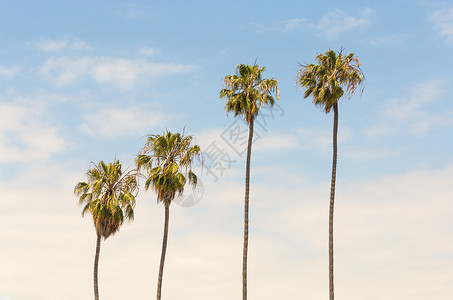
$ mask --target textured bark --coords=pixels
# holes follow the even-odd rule
[[[98,232],[97,234],[96,249],[94,264],[94,296],[95,300],[99,300],[98,281],[98,267],[100,250],[101,240],[101,236]]]
[[[161,290],[163,274],[164,265],[166,252],[168,235],[169,215],[169,204],[165,204],[165,213],[164,232],[162,245],[162,249],[160,263],[158,279],[157,294],[157,300],[161,300]]]
[[[329,299],[334,300],[334,253],[333,248],[334,244],[333,237],[333,229],[334,207],[335,190],[336,178],[337,154],[337,144],[338,122],[338,104],[333,104],[334,114],[333,137],[333,161],[332,166],[331,189],[330,195],[329,216]]]
[[[243,300],[247,300],[247,266],[248,244],[248,235],[249,213],[249,194],[250,174],[250,170],[251,152],[253,136],[254,120],[253,118],[250,120],[249,135],[247,152],[246,165],[245,193],[244,212],[244,234],[243,257],[243,266],[242,275],[243,283],[242,281],[243,287]]]

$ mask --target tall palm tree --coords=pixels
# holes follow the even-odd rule
[[[256,63],[253,66],[241,64],[237,66],[235,75],[227,75],[224,79],[225,87],[220,92],[219,98],[226,98],[227,102],[225,108],[228,116],[228,112],[234,112],[235,117],[240,115],[244,117],[249,126],[249,132],[246,163],[245,193],[244,216],[244,234],[243,257],[242,282],[243,300],[247,300],[247,265],[248,243],[249,204],[250,161],[251,159],[251,151],[254,129],[254,121],[259,112],[261,105],[268,105],[273,106],[275,101],[273,95],[279,97],[277,80],[270,78],[261,79],[261,74],[265,71],[265,67],[260,68]]]
[[[95,259],[94,262],[94,290],[95,300],[99,300],[98,281],[98,267],[101,242],[101,238],[106,239],[118,231],[124,220],[133,220],[134,216],[135,198],[138,187],[136,179],[136,173],[134,170],[124,173],[121,169],[121,165],[117,159],[113,163],[105,164],[102,160],[97,165],[92,162],[90,168],[86,174],[88,182],[78,182],[74,189],[74,193],[79,197],[79,204],[85,204],[82,213],[83,217],[88,211],[92,216],[97,235]]]
[[[302,65],[297,76],[297,84],[306,89],[304,94],[304,98],[312,96],[314,104],[321,107],[325,113],[329,113],[333,109],[334,113],[333,136],[333,157],[331,183],[329,213],[329,300],[334,300],[334,281],[333,232],[333,227],[334,205],[336,177],[337,155],[338,112],[338,103],[341,97],[346,94],[350,97],[354,94],[358,87],[364,83],[365,78],[360,66],[361,64],[356,56],[352,52],[344,56],[341,49],[338,53],[330,49],[325,52],[316,56],[317,64]],[[364,92],[362,87],[361,92]]]
[[[167,244],[169,220],[169,208],[171,203],[177,194],[182,194],[187,181],[195,186],[197,183],[197,177],[191,170],[193,161],[201,156],[201,151],[199,145],[190,145],[194,136],[186,136],[183,134],[166,131],[163,135],[149,135],[145,144],[136,159],[136,164],[139,170],[143,169],[147,172],[143,175],[146,177],[145,188],[147,190],[151,187],[157,194],[157,202],[163,203],[165,210],[164,232],[158,279],[157,292],[157,300],[161,300],[161,290],[164,266]],[[182,174],[187,172],[187,178]]]

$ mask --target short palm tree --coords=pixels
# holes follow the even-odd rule
[[[145,170],[144,176],[146,177],[145,188],[147,190],[151,187],[157,194],[157,203],[163,203],[165,210],[164,230],[157,289],[157,300],[161,300],[161,290],[164,266],[167,244],[169,220],[169,207],[177,194],[182,194],[187,181],[195,186],[197,183],[197,177],[192,171],[192,164],[196,158],[200,158],[201,152],[199,145],[191,145],[193,136],[186,136],[183,134],[166,131],[163,135],[152,135],[148,136],[147,140],[136,159],[136,164],[139,170]],[[187,172],[187,178],[182,174]]]
[[[88,211],[92,216],[97,235],[95,261],[94,262],[94,290],[95,300],[99,300],[98,281],[98,267],[101,239],[102,238],[106,239],[117,232],[125,220],[133,220],[134,216],[135,198],[138,186],[137,184],[135,171],[131,171],[124,173],[118,160],[116,160],[112,163],[107,164],[102,161],[97,164],[91,163],[92,165],[86,174],[88,182],[80,182],[74,187],[74,192],[79,198],[79,204],[85,204],[82,213],[83,217]]]
[[[334,113],[333,136],[333,158],[330,195],[329,218],[329,294],[330,300],[334,300],[334,275],[333,270],[334,266],[333,249],[333,223],[337,157],[338,110],[338,103],[341,97],[346,94],[350,97],[354,94],[358,87],[364,83],[365,78],[360,66],[361,64],[356,56],[352,53],[343,56],[342,50],[337,53],[330,49],[325,52],[316,56],[317,64],[302,65],[298,73],[296,84],[306,89],[304,94],[304,98],[312,96],[314,104],[321,107],[325,113],[329,113],[333,109]]]
[[[248,244],[249,200],[250,165],[251,155],[251,151],[254,129],[254,121],[257,116],[262,105],[268,105],[273,106],[275,101],[273,94],[278,98],[278,85],[277,80],[270,78],[261,78],[261,74],[265,71],[265,67],[260,68],[256,63],[253,66],[241,64],[237,66],[235,75],[227,75],[224,79],[225,87],[220,92],[219,98],[226,98],[227,102],[225,108],[228,116],[228,112],[234,112],[235,117],[240,115],[244,117],[249,126],[249,132],[246,163],[245,194],[244,219],[244,234],[243,257],[242,282],[243,300],[247,300],[247,264]]]

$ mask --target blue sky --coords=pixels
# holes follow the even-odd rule
[[[186,129],[204,149],[215,143],[235,161],[216,179],[208,174],[199,174],[205,188],[202,200],[191,208],[172,205],[169,243],[163,289],[165,299],[234,299],[241,295],[242,208],[245,160],[225,144],[221,134],[236,124],[233,116],[226,117],[223,100],[217,98],[225,75],[233,74],[238,63],[265,65],[265,76],[278,79],[280,92],[279,113],[270,119],[253,145],[252,166],[249,284],[250,299],[319,299],[327,296],[327,223],[331,154],[332,115],[326,115],[303,96],[303,90],[295,86],[298,64],[314,62],[315,55],[331,48],[357,54],[367,79],[363,94],[340,100],[339,156],[336,215],[336,295],[338,299],[449,299],[452,293],[453,251],[452,197],[453,163],[451,158],[453,118],[452,89],[453,5],[447,1],[342,1],[298,1],[191,1],[5,1],[0,1],[0,144],[0,187],[2,191],[0,211],[0,299],[16,300],[85,299],[92,297],[92,265],[95,237],[90,218],[80,218],[81,209],[71,192],[92,161],[120,159],[125,167],[133,163],[134,156],[144,144],[143,135]],[[100,263],[100,294],[105,299],[146,299],[155,293],[164,212],[151,192],[140,191],[134,223],[124,225],[119,233],[102,244]]]

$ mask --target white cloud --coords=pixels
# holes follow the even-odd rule
[[[367,39],[369,44],[372,46],[389,46],[393,47],[398,46],[405,46],[407,41],[411,39],[414,36],[411,34],[391,34],[389,35],[371,37]]]
[[[85,117],[85,121],[79,128],[84,132],[92,136],[101,136],[105,138],[112,138],[132,133],[141,136],[146,135],[165,120],[169,120],[172,116],[161,114],[151,107],[133,105],[125,108],[114,107],[106,108],[100,108],[97,112],[88,114]]]
[[[2,116],[0,123],[0,163],[11,162],[30,162],[36,160],[44,160],[50,157],[52,154],[63,150],[66,144],[65,140],[59,136],[57,128],[49,124],[46,120],[46,113],[43,108],[31,102],[24,103],[0,103],[0,109]]]
[[[450,122],[450,115],[446,111],[436,114],[430,112],[429,107],[433,102],[438,101],[445,92],[443,80],[427,80],[408,89],[408,95],[398,98],[394,98],[386,101],[381,110],[382,115],[385,121],[365,129],[364,132],[368,137],[374,138],[391,134],[399,134],[401,130],[411,134],[420,135],[425,134],[436,127]]]
[[[374,146],[370,147],[353,145],[353,133],[349,127],[340,125],[338,133],[338,144],[341,145],[341,156],[348,159],[358,161],[371,161],[394,156],[398,153],[384,147],[378,147]],[[332,134],[332,128],[315,129],[311,128],[299,128],[297,131],[298,144],[304,149],[317,152],[321,151],[323,153],[331,155],[333,139]]]
[[[346,146],[342,151],[344,156],[350,159],[367,161],[371,160],[375,160],[389,157],[398,155],[397,153],[386,148],[380,147],[375,147],[371,148],[352,146]]]
[[[254,29],[256,33],[264,33],[270,29],[266,27],[266,26],[261,23],[256,22],[252,22],[251,25]]]
[[[293,135],[289,134],[285,134],[274,132],[269,132],[264,135],[255,142],[253,146],[255,151],[268,150],[273,150],[288,149],[297,148],[299,145],[297,137]]]
[[[60,87],[68,85],[83,77],[88,77],[99,83],[110,84],[125,89],[132,89],[138,81],[159,76],[180,73],[190,72],[198,67],[191,65],[156,63],[138,59],[126,59],[111,57],[60,57],[59,59],[48,59],[40,69],[41,73],[49,77],[56,85]]]
[[[16,76],[21,70],[21,68],[20,66],[6,67],[0,65],[0,77],[12,78]]]
[[[331,151],[332,145],[332,129],[322,129],[302,128],[297,129],[299,136],[302,140],[300,144],[307,148],[313,148],[325,151]],[[338,144],[344,143],[352,138],[352,132],[348,127],[342,126],[338,133]]]
[[[119,17],[130,20],[142,19],[146,19],[152,17],[153,13],[153,10],[151,6],[147,5],[131,3],[124,3],[119,6],[119,10],[117,13]]]
[[[92,48],[91,46],[84,41],[80,39],[75,38],[70,42],[69,46],[68,44],[69,49],[74,50],[88,50]]]
[[[342,10],[338,9],[331,11],[322,17],[319,21],[315,26],[326,38],[331,39],[335,39],[341,34],[345,32],[357,30],[363,30],[371,24],[371,17],[373,13],[373,9],[367,8],[360,12],[359,16],[355,17],[348,14]]]
[[[221,136],[223,131],[226,129],[224,128],[210,128],[194,134],[196,141],[197,144],[204,148],[208,147],[211,143],[216,142],[221,142],[222,140]]]
[[[46,52],[58,52],[64,50],[87,50],[91,48],[87,43],[80,39],[76,38],[70,38],[66,37],[60,40],[46,39],[42,39],[34,42],[35,46],[40,50]]]
[[[422,109],[424,105],[431,103],[439,98],[444,92],[442,86],[443,82],[438,80],[431,80],[415,85],[409,89],[409,94],[407,98],[398,98],[387,101],[384,113],[388,118],[395,120],[400,121],[423,117],[426,113]]]
[[[438,32],[440,36],[445,38],[448,42],[453,42],[453,6],[440,10],[437,10],[432,12],[429,14],[429,18]]]
[[[64,57],[57,59],[48,59],[40,69],[40,72],[48,76],[54,82],[57,87],[65,86],[72,83],[81,77],[87,75],[89,68],[92,67],[93,61],[91,58],[86,57],[73,59],[73,58]]]
[[[372,126],[363,129],[364,135],[370,138],[376,138],[384,136],[389,134],[394,130],[393,126],[387,123],[379,123]]]
[[[122,87],[127,89],[132,88],[139,77],[144,70],[142,65],[138,63],[131,62],[130,60],[122,59],[116,59],[113,61],[105,61],[97,63],[96,66],[93,66],[90,72],[95,81],[102,83],[110,83],[114,85],[118,85]]]
[[[36,42],[36,46],[41,50],[45,52],[55,52],[61,50],[66,47],[66,41],[62,40],[41,40]]]
[[[281,30],[284,31],[288,31],[301,30],[307,27],[308,25],[307,20],[304,18],[294,18],[292,19],[286,20],[278,22],[278,24],[282,26]]]
[[[93,136],[100,136],[110,138],[132,133],[142,136],[148,134],[152,129],[160,124],[165,120],[168,120],[170,116],[158,113],[152,108],[140,106],[131,106],[126,108],[102,108],[96,112],[85,116],[85,122],[80,127],[83,132]]]
[[[144,48],[140,50],[140,53],[147,56],[153,56],[158,55],[161,51],[160,49],[154,48]]]
[[[358,16],[353,16],[340,9],[335,9],[330,11],[319,19],[317,22],[310,22],[304,18],[295,18],[277,22],[274,24],[274,29],[285,32],[307,30],[315,31],[326,38],[330,40],[338,38],[338,36],[344,33],[352,31],[363,30],[367,28],[371,23],[372,19],[371,18],[374,12],[371,8],[366,8],[359,12]],[[264,32],[264,26],[257,24],[253,24],[258,28],[260,32]]]

